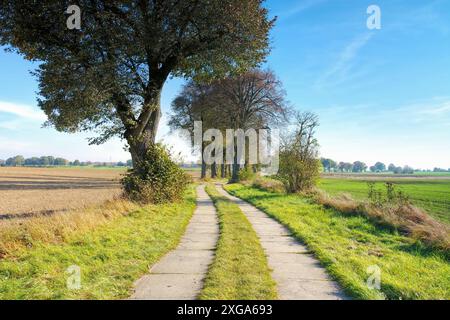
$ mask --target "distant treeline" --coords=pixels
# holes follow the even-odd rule
[[[0,166],[16,167],[25,166],[106,166],[129,167],[133,166],[131,159],[126,162],[90,162],[92,161],[82,162],[78,160],[72,161],[59,157],[47,156],[25,158],[21,155],[17,155],[17,156],[9,158],[5,160],[0,160]]]
[[[338,162],[331,159],[321,158],[321,162],[323,167],[324,172],[347,172],[360,173],[369,171],[372,172],[390,172],[396,174],[412,174],[419,171],[426,172],[450,172],[450,169],[435,168],[432,170],[423,170],[415,169],[407,165],[402,167],[391,164],[387,166],[381,162],[377,162],[372,166],[368,167],[365,163],[360,161],[356,161],[352,163],[346,162]]]

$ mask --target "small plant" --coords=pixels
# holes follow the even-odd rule
[[[371,199],[373,198],[375,190],[375,183],[373,182],[367,182],[368,188],[368,198]]]
[[[386,182],[385,186],[386,188],[386,193],[388,202],[392,202],[395,201],[396,196],[395,191],[395,187],[393,183],[391,182]]]
[[[378,207],[382,207],[385,202],[381,191],[376,189],[375,184],[374,182],[368,182],[368,197],[370,204],[375,206]]]
[[[384,196],[381,190],[377,190],[374,182],[368,182],[368,197],[370,204],[376,207],[382,207],[388,205],[405,205],[410,204],[409,198],[404,192],[400,190],[396,190],[396,187],[394,183],[390,182],[385,183],[386,194]]]

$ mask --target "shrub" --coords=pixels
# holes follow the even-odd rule
[[[145,204],[150,203],[158,204],[168,202],[174,202],[182,199],[185,190],[192,179],[177,165],[171,159],[168,151],[162,144],[154,144],[147,152],[145,160],[135,165],[122,180],[125,196],[129,199],[133,201]]]
[[[318,180],[321,166],[321,162],[317,159],[318,153],[318,143],[315,137],[315,131],[319,124],[317,116],[313,113],[305,112],[296,114],[296,128],[291,132],[289,132],[283,137],[279,155],[279,169],[277,178],[284,183],[286,191],[290,193],[304,192],[313,188]]]
[[[280,153],[280,168],[277,177],[284,184],[285,188],[288,193],[295,193],[312,189],[316,184],[319,177],[320,161],[313,158],[306,159],[298,156],[295,152],[285,150]]]
[[[255,178],[255,174],[251,168],[245,167],[244,169],[240,170],[239,175],[239,181],[249,181],[254,179]]]

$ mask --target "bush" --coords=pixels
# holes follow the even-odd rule
[[[315,186],[319,177],[320,161],[313,158],[307,159],[303,159],[293,152],[289,151],[282,151],[280,154],[280,168],[277,177],[285,186],[286,191],[289,193],[295,193],[310,190]]]
[[[178,201],[182,199],[185,190],[192,179],[177,165],[171,160],[170,155],[166,148],[160,144],[154,144],[147,152],[145,159],[136,164],[134,168],[129,170],[127,175],[122,180],[125,196],[129,199],[133,201],[145,204],[150,203],[158,204],[162,203]]]
[[[318,143],[315,137],[315,131],[319,124],[317,116],[313,113],[305,112],[296,114],[296,128],[292,132],[288,132],[283,138],[279,155],[279,169],[277,178],[284,183],[287,193],[293,193],[304,192],[312,189],[316,184],[319,177],[320,169],[322,165],[320,160],[317,159],[318,153]]]
[[[240,170],[239,175],[239,181],[249,181],[254,179],[255,178],[255,174],[251,168],[245,167],[244,169]]]

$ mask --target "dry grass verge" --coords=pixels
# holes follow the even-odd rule
[[[64,242],[67,238],[76,233],[89,231],[116,218],[127,214],[139,208],[139,206],[129,201],[119,199],[108,201],[104,204],[70,211],[50,216],[43,216],[24,219],[19,219],[0,221],[0,259],[14,256],[22,249],[31,248],[35,242],[46,243],[57,243]]]
[[[285,188],[282,182],[281,182],[277,180],[258,176],[252,181],[251,185],[256,188],[264,190],[271,192],[280,193],[285,193]]]

